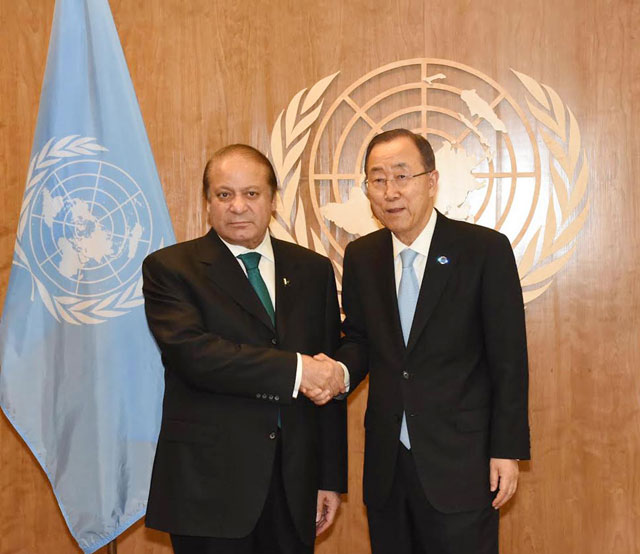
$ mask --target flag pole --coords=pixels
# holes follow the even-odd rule
[[[117,539],[113,539],[112,541],[107,544],[107,554],[117,554]]]

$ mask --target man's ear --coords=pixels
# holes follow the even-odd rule
[[[439,177],[439,172],[435,169],[429,176],[428,181],[429,191],[429,195],[433,197],[436,195],[438,189]]]

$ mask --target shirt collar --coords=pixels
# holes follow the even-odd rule
[[[243,246],[229,243],[220,237],[220,239],[229,249],[236,259],[239,255],[250,252],[256,252],[274,264],[275,260],[270,235],[267,231],[262,241],[255,249],[249,249]]]
[[[405,249],[409,248],[426,257],[428,257],[430,247],[436,223],[437,213],[433,207],[432,209],[432,213],[427,223],[424,228],[412,244],[407,246],[403,243],[392,233],[393,254],[394,260]]]

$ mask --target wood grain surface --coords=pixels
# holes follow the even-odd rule
[[[504,554],[640,554],[640,216],[640,3],[636,0],[421,0],[261,0],[110,0],[178,240],[195,237],[206,231],[199,185],[204,162],[215,149],[232,142],[246,142],[268,151],[270,131],[277,117],[296,92],[337,71],[341,72],[329,92],[334,95],[369,71],[393,61],[419,57],[443,58],[463,63],[512,88],[517,86],[511,67],[553,87],[577,117],[589,166],[590,213],[571,260],[557,275],[549,290],[526,307],[531,371],[530,404],[533,461],[523,464],[519,492],[501,516],[501,547]],[[4,300],[36,118],[53,10],[53,0],[0,0],[0,300]],[[79,553],[69,534],[43,472],[4,416],[0,418],[0,554]],[[350,490],[333,530],[317,543],[320,554],[363,554],[370,551],[361,491],[365,390],[349,399]],[[140,521],[118,539],[120,554],[157,554],[171,552],[166,535],[144,529]]]

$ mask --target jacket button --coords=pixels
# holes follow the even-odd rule
[[[262,394],[262,399],[267,399],[267,394],[265,393]]]
[[[407,371],[403,371],[402,374],[403,378],[405,379],[409,379],[410,375]]]
[[[269,395],[268,399],[271,401],[274,400],[274,396],[273,395]]]
[[[271,432],[269,435],[269,439],[272,440],[274,440],[276,437],[277,436],[275,432]]]
[[[279,401],[280,399],[280,398],[277,394],[274,398],[275,401]]]
[[[257,393],[256,396],[257,399],[260,399],[261,397],[261,393]]]
[[[271,341],[271,342],[273,345],[277,345],[277,341],[278,342],[276,338],[272,338]]]

